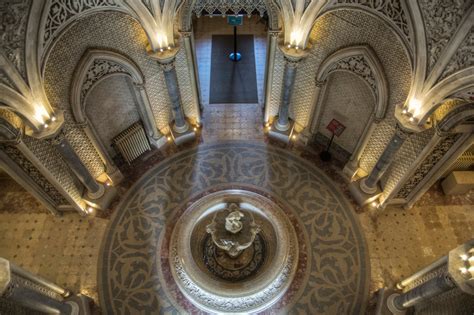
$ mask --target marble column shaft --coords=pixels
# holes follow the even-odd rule
[[[408,133],[403,130],[397,125],[395,134],[392,137],[389,142],[386,146],[382,154],[377,161],[374,167],[368,177],[363,180],[363,185],[361,185],[362,190],[367,189],[371,190],[376,188],[377,183],[391,164],[396,154],[401,147],[405,140],[408,136]],[[366,191],[364,192],[371,193]]]
[[[189,68],[191,85],[193,96],[195,103],[197,115],[196,119],[199,124],[201,121],[201,113],[200,115],[201,109],[201,98],[199,84],[199,77],[196,64],[197,64],[195,57],[196,57],[196,53],[194,45],[193,34],[192,32],[186,32],[182,31],[181,34],[183,38],[184,46],[185,49],[188,68]]]
[[[285,58],[285,64],[283,80],[283,87],[280,107],[279,110],[278,120],[276,125],[277,129],[282,130],[287,130],[289,126],[289,109],[290,103],[295,81],[298,62]]]
[[[188,128],[187,122],[186,122],[181,100],[179,88],[177,75],[174,60],[164,64],[160,64],[163,70],[166,84],[169,96],[171,103],[172,111],[175,122],[174,128],[176,132],[181,133],[187,130]]]
[[[268,123],[269,117],[269,113],[271,105],[271,96],[273,80],[273,76],[275,60],[275,53],[277,49],[277,42],[280,31],[276,31],[270,30],[268,33],[266,62],[265,79],[264,88],[265,86],[265,100],[264,98],[265,106],[264,121]]]
[[[69,142],[61,132],[60,134],[53,139],[53,144],[61,155],[70,168],[83,185],[87,188],[89,197],[93,199],[99,198],[103,195],[104,191],[104,187],[96,181],[89,171],[79,158]]]
[[[434,297],[455,287],[456,285],[448,274],[444,273],[442,275],[435,277],[420,285],[407,292],[395,297],[394,304],[398,309],[402,310],[413,306],[421,302],[426,301]]]

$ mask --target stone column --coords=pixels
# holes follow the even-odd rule
[[[90,173],[89,171],[79,158],[74,150],[65,136],[64,131],[61,131],[52,141],[53,146],[56,148],[66,163],[80,181],[86,188],[88,197],[92,199],[98,199],[104,195],[105,189],[103,185],[98,183]]]
[[[360,183],[360,187],[363,192],[369,194],[374,194],[377,190],[377,184],[380,179],[391,164],[396,154],[410,133],[404,130],[397,124],[395,133],[392,137],[382,153],[368,177],[363,178]]]
[[[407,292],[397,296],[393,298],[393,303],[396,308],[400,310],[403,310],[422,302],[430,299],[455,287],[455,284],[447,272],[437,277],[435,277],[419,286],[418,286]]]
[[[85,133],[91,141],[96,150],[105,166],[107,175],[112,182],[112,183],[116,184],[122,182],[123,176],[106,149],[97,134],[94,128],[90,123],[88,119],[87,119],[78,125],[83,129]]]
[[[317,133],[317,129],[319,126],[319,121],[321,117],[321,113],[324,107],[321,104],[325,92],[326,86],[326,80],[319,81],[321,80],[315,80],[315,86],[313,98],[313,110],[311,114],[310,118],[308,122],[307,132],[308,134]]]
[[[163,136],[157,129],[155,120],[154,115],[152,111],[147,92],[143,84],[133,83],[133,90],[136,100],[138,104],[139,113],[145,129],[147,136],[152,144],[156,144],[159,139]]]
[[[281,131],[286,131],[290,128],[289,117],[289,108],[292,94],[294,86],[297,68],[298,64],[301,59],[296,57],[290,56],[285,55],[284,59],[285,61],[285,65],[283,79],[282,93],[280,106],[279,108],[278,119],[275,125],[275,128]]]
[[[49,288],[27,278],[19,275],[14,272],[13,269],[8,260],[0,258],[0,296],[4,298],[12,301],[30,309],[50,314],[52,313],[69,314],[78,314],[79,308],[77,304],[68,302],[65,302],[62,296]]]
[[[162,62],[159,61],[160,66],[163,71],[168,92],[171,103],[172,110],[174,121],[173,130],[178,133],[182,133],[186,132],[190,128],[185,118],[184,112],[182,106],[179,88],[177,75],[175,67],[175,58],[173,57],[170,61]]]
[[[265,111],[264,118],[265,124],[269,119],[269,113],[271,105],[271,98],[273,81],[273,77],[275,57],[275,52],[277,48],[277,41],[280,33],[280,29],[276,31],[270,30],[268,32],[266,64],[265,75],[265,84],[264,82],[265,90],[265,100],[264,98],[265,106]]]
[[[199,124],[201,119],[200,110],[201,98],[199,90],[199,78],[196,65],[196,61],[195,56],[196,56],[193,42],[193,32],[179,31],[183,39],[186,56],[187,63],[190,74],[190,78],[193,97],[196,101],[197,123]]]
[[[359,162],[362,155],[367,144],[371,138],[374,131],[377,127],[381,120],[378,118],[374,118],[374,113],[373,113],[369,122],[359,140],[354,151],[349,160],[344,167],[343,172],[351,178],[356,174],[359,167]]]

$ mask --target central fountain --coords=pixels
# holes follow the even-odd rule
[[[194,304],[203,311],[214,313],[253,313],[267,309],[277,301],[286,291],[291,283],[295,273],[298,257],[297,237],[291,222],[280,207],[269,199],[253,192],[241,190],[224,190],[203,197],[189,206],[174,228],[170,243],[170,263],[173,276],[181,292]]]

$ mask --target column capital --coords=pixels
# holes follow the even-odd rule
[[[315,86],[319,88],[321,88],[326,84],[326,80],[321,80],[321,81],[316,79],[315,82]]]
[[[64,141],[66,137],[66,133],[64,129],[65,128],[61,128],[56,134],[54,137],[48,139],[47,141],[51,143],[49,144],[55,145],[59,145]]]
[[[90,123],[88,119],[88,118],[83,119],[85,120],[76,123],[76,126],[82,129],[84,129],[88,127]]]
[[[179,31],[180,35],[185,38],[187,38],[192,37],[190,36],[194,33],[191,31]]]
[[[139,90],[144,90],[145,88],[145,84],[143,83],[134,82],[132,83],[135,88]]]
[[[160,65],[162,64],[166,64],[174,62],[176,56],[179,51],[179,46],[173,46],[175,47],[170,47],[167,49],[162,49],[159,51],[154,51],[148,50],[148,55],[152,58],[156,60]]]
[[[397,123],[395,129],[395,134],[399,137],[404,140],[408,138],[409,136],[413,134],[413,131],[409,130],[405,128],[401,125]]]
[[[308,52],[306,50],[302,49],[289,48],[287,47],[282,43],[280,43],[279,46],[280,51],[284,54],[285,65],[287,65],[295,67],[297,66],[299,62],[308,56]]]
[[[279,30],[268,30],[268,34],[272,37],[274,38],[278,38],[279,37],[281,33],[281,29],[277,29]]]
[[[173,56],[173,59],[170,61],[165,63],[159,62],[158,63],[159,66],[162,71],[166,72],[173,71],[171,70],[175,69],[175,60]]]

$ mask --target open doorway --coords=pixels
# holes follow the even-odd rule
[[[237,27],[237,49],[242,55],[242,59],[237,62],[232,61],[228,55],[233,52],[233,38],[234,30],[233,26],[228,24],[227,19],[217,15],[204,15],[194,19],[196,53],[201,95],[202,99],[204,127],[203,134],[205,140],[251,139],[258,140],[263,139],[262,116],[262,111],[264,100],[264,82],[267,41],[267,19],[254,14],[248,19],[244,14],[243,25]]]

